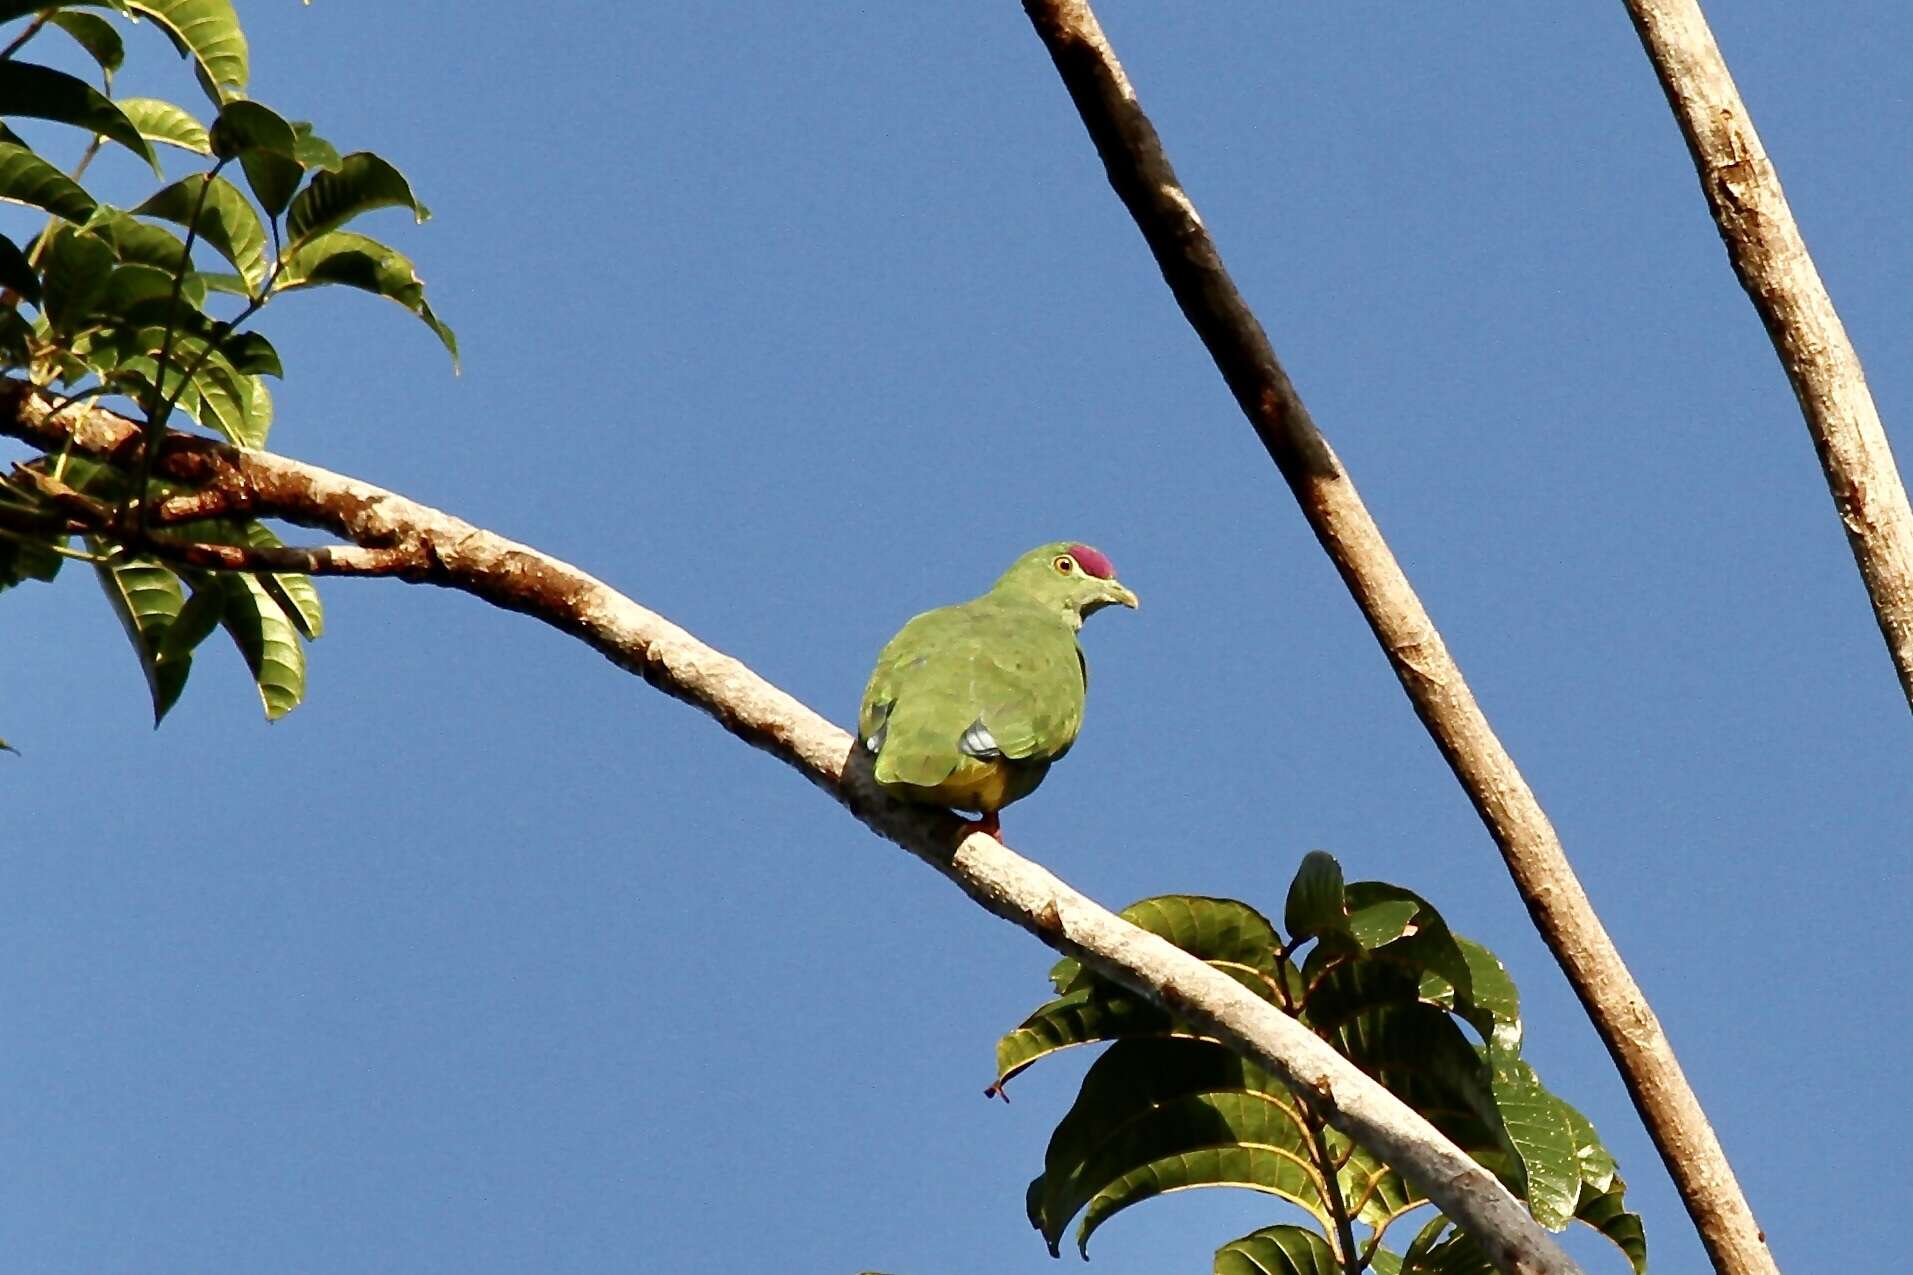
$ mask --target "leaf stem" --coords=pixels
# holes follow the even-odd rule
[[[52,9],[39,14],[23,31],[0,52],[0,61],[8,60],[25,44],[41,31],[53,15]]]

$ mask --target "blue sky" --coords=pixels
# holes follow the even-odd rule
[[[578,563],[846,723],[878,646],[914,611],[975,594],[1026,546],[1070,536],[1102,546],[1144,603],[1088,625],[1092,704],[1078,748],[1005,822],[1007,839],[1112,907],[1169,890],[1240,896],[1274,911],[1302,853],[1327,848],[1352,876],[1409,884],[1508,961],[1526,997],[1529,1055],[1618,1152],[1660,1272],[1703,1270],[1702,1254],[1594,1034],[1536,939],[1490,845],[1122,213],[1019,5],[353,5],[247,4],[258,98],[400,164],[437,216],[418,230],[393,213],[371,227],[413,255],[466,355],[456,379],[428,331],[394,307],[355,295],[288,298],[265,318],[287,361],[274,448],[396,489]],[[1051,1270],[1021,1197],[1087,1059],[1046,1062],[988,1104],[993,1040],[1042,998],[1051,954],[852,821],[801,779],[554,632],[461,596],[385,582],[331,583],[306,707],[268,728],[235,655],[210,650],[165,728],[151,732],[139,672],[91,580],[80,572],[0,598],[6,836],[0,847],[0,1234],[18,1271],[990,1270]],[[1895,1175],[1877,1170],[1913,1137],[1903,1094],[1908,718],[1787,385],[1722,253],[1682,145],[1621,6],[1103,5],[1103,20],[1237,278],[1527,775],[1715,1120],[1784,1269],[1868,1269],[1894,1240]],[[1744,1],[1711,16],[1893,429],[1913,397],[1907,11],[1888,0]],[[1125,1213],[1091,1248],[1099,1273],[1205,1270],[1214,1245],[1286,1213],[1248,1193],[1192,1192]],[[128,88],[196,101],[158,36],[136,31]],[[1620,1271],[1618,1254],[1576,1236],[1590,1270]]]

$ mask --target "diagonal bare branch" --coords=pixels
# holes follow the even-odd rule
[[[1202,340],[1371,627],[1417,713],[1487,826],[1534,921],[1594,1022],[1721,1272],[1742,1275],[1775,1270],[1734,1175],[1656,1017],[1578,883],[1551,822],[1486,719],[1449,651],[1342,467],[1283,370],[1261,325],[1234,284],[1089,4],[1082,0],[1024,0],[1024,6],[1102,158],[1110,183],[1134,218],[1183,312]]]
[[[1239,1050],[1311,1097],[1330,1123],[1389,1163],[1478,1238],[1503,1271],[1525,1275],[1571,1275],[1577,1268],[1506,1189],[1421,1117],[1291,1019],[1220,971],[1115,916],[1041,867],[980,833],[966,836],[954,816],[899,802],[874,785],[866,754],[849,735],[749,669],[575,567],[376,486],[274,455],[172,434],[155,463],[158,474],[217,493],[251,513],[330,531],[364,548],[389,550],[407,558],[401,578],[460,590],[532,617],[580,640],[658,689],[705,712],[733,734],[794,767],[864,823],[935,868],[985,908]],[[101,408],[71,408],[50,420],[47,400],[20,381],[0,380],[0,431],[54,451],[66,445],[125,465],[138,463],[138,427]]]
[[[1805,245],[1779,181],[1696,0],[1626,0],[1626,5],[1692,154],[1701,184],[1734,270],[1768,333],[1797,398],[1904,693],[1913,707],[1913,512],[1857,355]]]

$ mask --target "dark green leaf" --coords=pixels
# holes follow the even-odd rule
[[[320,171],[292,202],[287,218],[287,236],[295,245],[315,235],[338,228],[356,216],[378,208],[396,206],[410,207],[419,223],[425,221],[430,213],[417,199],[403,175],[386,160],[370,152],[358,152],[344,157],[337,171]]]
[[[1308,938],[1347,932],[1348,924],[1344,895],[1343,873],[1337,860],[1326,852],[1314,851],[1305,856],[1291,884],[1287,897],[1284,920],[1292,944]]]
[[[1452,1226],[1448,1218],[1438,1216],[1425,1225],[1403,1256],[1400,1275],[1495,1275],[1496,1268],[1472,1236]]]
[[[249,152],[259,152],[295,160],[297,139],[292,125],[263,104],[244,99],[236,99],[223,104],[209,132],[209,142],[212,154],[223,160],[231,160]]]
[[[106,289],[116,264],[112,247],[96,236],[59,225],[53,232],[45,253],[45,289],[42,310],[53,332],[64,334],[76,331],[95,310]]]
[[[75,223],[84,222],[95,208],[95,201],[85,190],[59,170],[26,147],[10,141],[0,141],[0,200],[28,205]]]
[[[190,671],[190,655],[162,659],[161,648],[166,633],[185,604],[179,578],[158,563],[137,559],[95,563],[96,575],[139,658],[153,703],[155,727],[178,699]],[[88,539],[94,553],[103,553],[105,546],[97,539]]]
[[[1628,1259],[1635,1275],[1646,1275],[1647,1265],[1646,1242],[1641,1217],[1625,1209],[1623,1198],[1625,1185],[1619,1175],[1612,1177],[1610,1186],[1603,1191],[1583,1182],[1575,1214],[1576,1218],[1592,1227],[1619,1247]]]
[[[143,137],[202,155],[211,154],[207,130],[190,112],[170,102],[154,98],[120,98],[117,103]]]
[[[269,217],[276,219],[285,212],[305,172],[298,160],[261,150],[248,150],[241,155],[240,162],[250,188]]]
[[[23,534],[0,532],[0,591],[32,579],[47,583],[54,579],[64,559],[53,547],[56,543],[64,547],[67,537],[61,535],[54,541],[37,540]]]
[[[75,126],[118,142],[146,160],[156,173],[160,172],[157,156],[131,120],[107,97],[80,78],[48,67],[8,60],[0,63],[0,116],[25,116]]]
[[[124,46],[117,29],[109,22],[95,15],[69,12],[55,12],[49,21],[70,36],[94,59],[108,79],[124,63]]]
[[[416,315],[430,327],[451,354],[457,367],[457,341],[450,328],[439,320],[424,299],[424,286],[409,258],[379,242],[351,232],[335,231],[309,238],[297,251],[288,254],[277,284],[281,291],[324,284],[341,284],[388,297]]]
[[[305,656],[295,629],[269,592],[247,573],[222,573],[213,577],[224,591],[225,603],[220,621],[239,648],[256,683],[269,721],[285,716],[302,701],[305,688]]]
[[[33,328],[19,309],[15,307],[0,308],[0,363],[10,368],[25,368],[31,361],[30,343],[34,335]]]
[[[1342,1268],[1328,1242],[1318,1232],[1292,1225],[1277,1225],[1263,1228],[1230,1242],[1216,1251],[1213,1264],[1214,1275],[1341,1275]]]
[[[39,277],[23,251],[8,237],[0,234],[0,286],[13,290],[30,303],[37,305],[41,294]]]
[[[160,218],[190,228],[198,208],[198,234],[230,261],[255,291],[263,285],[266,275],[267,242],[265,232],[252,206],[236,188],[220,177],[200,175],[183,179],[162,189],[132,211],[136,214]]]

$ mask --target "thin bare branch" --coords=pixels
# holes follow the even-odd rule
[[[1769,335],[1797,398],[1904,693],[1913,707],[1913,511],[1857,355],[1804,243],[1779,181],[1696,0],[1626,0],[1627,8],[1690,149],[1699,179],[1732,265]]]
[[[1511,1194],[1431,1125],[1294,1021],[1227,975],[1115,916],[1048,872],[981,833],[963,836],[963,825],[949,814],[899,802],[875,786],[866,754],[850,735],[745,667],[573,566],[378,487],[281,457],[173,434],[154,462],[160,475],[231,493],[255,513],[328,530],[362,546],[406,552],[420,568],[402,578],[462,590],[502,607],[525,613],[583,641],[663,692],[701,709],[736,736],[791,765],[875,831],[932,865],[984,907],[1256,1060],[1298,1090],[1336,1127],[1389,1163],[1485,1244],[1500,1270],[1523,1275],[1567,1275],[1578,1270]],[[19,381],[0,381],[0,431],[53,450],[65,445],[133,467],[140,464],[137,425],[96,407],[49,422],[44,399]]]
[[[1586,897],[1547,815],[1490,726],[1453,658],[1333,451],[1318,430],[1283,369],[1258,321],[1238,291],[1089,5],[1081,0],[1023,0],[1025,6],[1105,164],[1109,181],[1132,215],[1185,315],[1202,340],[1371,627],[1418,714],[1487,826],[1534,921],[1594,1021],[1720,1270],[1738,1275],[1775,1269],[1726,1160],[1659,1023]],[[1721,1245],[1722,1219],[1730,1219],[1739,1240]]]

